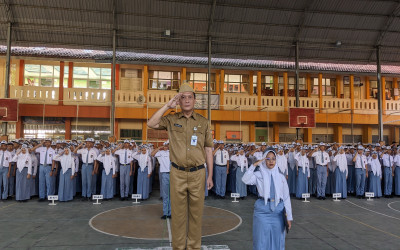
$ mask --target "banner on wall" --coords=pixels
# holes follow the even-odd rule
[[[200,94],[196,93],[196,98],[195,109],[208,109],[208,95],[206,94]],[[219,108],[219,95],[217,95],[213,94],[212,96],[211,94],[211,109],[218,110]]]

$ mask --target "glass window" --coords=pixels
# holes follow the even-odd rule
[[[208,91],[208,84],[207,86],[208,80],[208,73],[200,73],[188,72],[186,76],[188,83],[192,86],[195,91],[203,92]],[[211,87],[211,91],[215,91],[215,73],[211,73],[211,81],[210,83]]]
[[[84,67],[73,67],[73,88],[84,88],[105,89],[111,89],[111,68]]]
[[[60,66],[46,65],[42,65],[26,64],[24,67],[24,85],[29,86],[34,86],[55,87],[59,87],[60,70]],[[68,78],[68,72],[65,80],[65,74],[64,77],[64,82],[66,82],[67,84]]]
[[[332,78],[322,78],[322,95],[325,96],[335,96],[336,94],[336,79]],[[318,78],[313,78],[313,84],[312,95],[318,95],[319,93],[319,85]]]
[[[150,71],[149,72],[149,89],[168,90],[178,90],[180,85],[180,72],[178,71],[160,71],[152,70]]]
[[[248,92],[249,79],[249,75],[239,75],[229,74],[225,74],[224,91],[224,92],[237,93],[244,93]]]

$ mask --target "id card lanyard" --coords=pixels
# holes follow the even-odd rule
[[[194,133],[191,138],[191,144],[192,146],[196,146],[197,144],[197,142],[198,138],[196,134],[197,128],[198,127],[194,127],[194,129],[193,127]]]

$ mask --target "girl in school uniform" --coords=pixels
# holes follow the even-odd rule
[[[38,189],[36,184],[37,182],[37,178],[36,178],[38,166],[39,161],[38,160],[36,154],[35,156],[35,152],[31,152],[30,154],[32,163],[32,175],[30,179],[30,195],[31,197],[39,195],[38,194]],[[32,148],[32,147],[33,146],[29,147]]]
[[[287,180],[288,178],[288,163],[287,158],[285,155],[282,147],[279,147],[277,148],[278,152],[276,158],[278,169],[280,173],[286,177]]]
[[[63,202],[64,201],[69,201],[73,200],[73,184],[74,184],[73,180],[75,176],[75,160],[70,149],[69,148],[65,148],[61,153],[55,156],[54,161],[57,161],[61,163],[60,175],[59,180],[59,189],[58,191],[59,201]]]
[[[342,200],[347,198],[347,188],[348,168],[348,164],[347,157],[346,155],[343,147],[340,147],[338,153],[334,156],[333,161],[334,163],[335,161],[337,166],[334,173],[335,183],[335,188],[334,192],[337,193],[341,193]]]
[[[300,199],[302,198],[302,194],[304,193],[308,193],[308,180],[310,176],[309,165],[309,160],[306,153],[307,147],[303,147],[300,152],[296,154],[295,158],[297,163],[297,176],[296,185],[297,183],[296,192],[296,197]]]
[[[243,199],[247,196],[247,185],[241,181],[245,173],[248,169],[248,161],[245,155],[243,148],[240,148],[237,154],[233,155],[231,158],[231,162],[236,162],[237,166],[236,173],[236,193],[240,193],[240,198]]]
[[[400,196],[400,149],[397,149],[396,154],[394,157],[394,191],[396,196]]]
[[[114,194],[114,189],[113,191],[114,185],[113,178],[117,177],[116,176],[115,163],[115,158],[112,154],[110,148],[107,148],[105,152],[104,152],[98,156],[97,161],[99,161],[103,163],[102,177],[101,181],[101,195],[103,195],[103,199],[105,200],[109,200],[113,198]]]
[[[276,154],[272,149],[268,149],[263,155],[263,159],[250,166],[248,170],[244,175],[242,179],[245,184],[250,185],[256,185],[260,196],[255,205],[253,217],[253,250],[278,249],[285,249],[285,221],[284,210],[286,210],[288,228],[291,229],[291,223],[293,219],[288,185],[284,176],[280,174],[277,166],[276,165]]]
[[[16,196],[15,196],[17,201],[24,202],[30,199],[30,186],[31,188],[30,180],[32,173],[32,161],[30,153],[27,149],[27,145],[24,144],[21,149],[18,153],[13,156],[12,162],[16,162]]]
[[[368,164],[369,170],[368,168],[369,174],[368,173],[369,188],[369,192],[373,192],[374,193],[374,197],[378,198],[382,196],[382,189],[381,185],[382,173],[381,165],[376,151],[372,151],[372,156],[369,160]]]
[[[137,154],[133,157],[138,161],[139,168],[138,169],[137,191],[137,193],[142,195],[142,199],[145,200],[149,198],[149,182],[151,174],[152,168],[152,163],[151,158],[150,158],[146,148],[142,147],[140,151],[141,152]]]

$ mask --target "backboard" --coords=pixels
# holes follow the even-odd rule
[[[315,116],[315,109],[313,108],[289,108],[289,127],[292,128],[314,128],[316,127]]]
[[[18,121],[18,100],[16,99],[0,99],[0,121],[10,122],[14,122]]]

